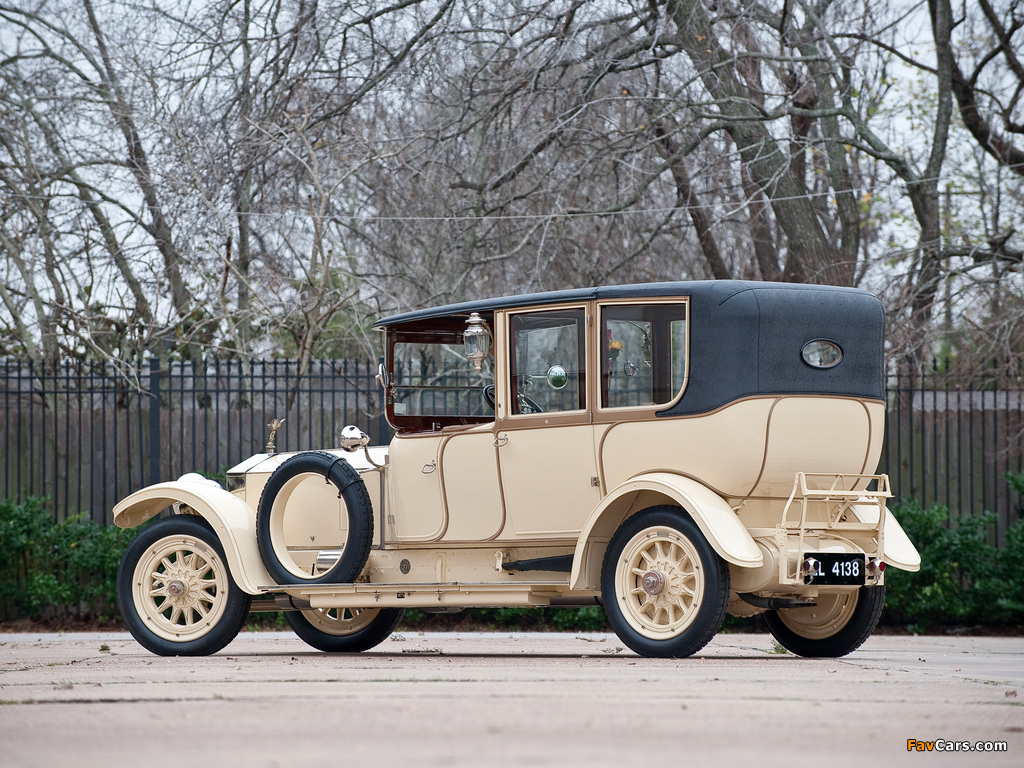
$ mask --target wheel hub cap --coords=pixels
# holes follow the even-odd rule
[[[661,572],[652,570],[643,575],[641,583],[644,592],[649,595],[658,595],[664,590],[666,583],[665,577]]]
[[[193,569],[181,568],[172,571],[169,575],[169,580],[165,583],[164,592],[172,604],[180,608],[186,608],[194,606],[198,603],[202,591],[199,578]]]
[[[170,582],[166,587],[166,591],[169,596],[173,598],[179,597],[186,591],[186,586],[181,581],[176,579]]]

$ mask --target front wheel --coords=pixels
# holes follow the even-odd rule
[[[237,586],[230,575],[223,548],[209,524],[199,517],[181,515],[155,522],[132,541],[122,558],[117,577],[118,600],[126,627],[139,643],[156,654],[167,656],[209,655],[219,651],[236,637],[248,615],[251,597]]]
[[[311,646],[325,652],[361,652],[376,646],[387,638],[404,616],[404,608],[363,609],[332,608],[285,612],[285,618],[297,636]]]
[[[847,655],[862,645],[877,626],[884,604],[884,585],[873,587],[861,587],[858,591],[819,595],[816,606],[768,611],[764,614],[765,621],[773,636],[783,647],[800,656],[833,658]]]
[[[684,657],[692,655],[705,646],[721,627],[728,603],[729,575],[725,563],[710,545],[690,516],[679,508],[665,506],[648,509],[630,518],[617,530],[609,544],[602,570],[602,596],[609,622],[620,639],[639,655],[657,657]]]

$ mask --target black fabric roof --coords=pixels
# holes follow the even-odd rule
[[[659,296],[687,296],[709,300],[713,303],[720,303],[741,292],[779,289],[845,293],[868,294],[858,289],[826,286],[729,280],[710,280],[706,281],[682,281],[595,287],[501,297],[457,303],[398,314],[383,318],[375,323],[375,327],[383,327],[454,314],[465,314],[566,302]]]

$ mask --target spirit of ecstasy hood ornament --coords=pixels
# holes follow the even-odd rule
[[[276,451],[275,442],[276,434],[283,424],[286,419],[280,419],[275,418],[266,425],[270,430],[268,441],[265,447],[265,453],[272,456]]]

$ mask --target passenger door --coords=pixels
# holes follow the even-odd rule
[[[586,306],[571,306],[561,309],[511,313],[507,316],[506,367],[499,391],[500,400],[496,440],[500,481],[507,516],[502,540],[575,540],[587,517],[600,499],[591,411],[591,385],[587,369],[588,312]]]

